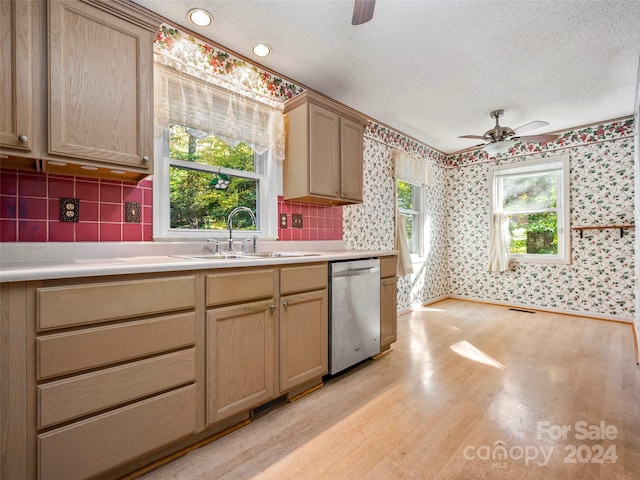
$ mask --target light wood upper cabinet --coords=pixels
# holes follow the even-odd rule
[[[0,108],[0,147],[3,151],[5,148],[30,151],[33,143],[32,130],[32,2],[11,0],[0,2],[0,57],[1,61],[0,80],[0,96],[2,100]]]
[[[363,200],[363,137],[364,129],[362,124],[351,120],[347,118],[341,118],[340,124],[341,172],[340,176],[341,180],[341,197],[347,199],[361,203]]]
[[[49,0],[48,5],[49,86],[48,90],[49,112],[49,154],[108,163],[121,167],[136,168],[147,174],[152,172],[153,139],[152,94],[153,89],[152,56],[153,32],[118,16],[79,0]]]
[[[366,121],[364,117],[347,107],[332,101],[312,91],[308,90],[286,102],[285,106],[287,133],[285,166],[284,167],[284,199],[289,200],[325,204],[349,204],[362,203],[363,164],[363,134]]]

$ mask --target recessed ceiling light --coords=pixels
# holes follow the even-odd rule
[[[261,43],[257,43],[259,44],[255,44],[252,48],[252,52],[257,56],[260,57],[264,57],[268,56],[271,52],[272,49],[269,45]]]
[[[61,167],[63,167],[67,165],[67,163],[66,162],[54,161],[47,161],[48,165],[56,166]]]
[[[89,171],[95,171],[99,169],[96,167],[84,165],[82,165],[81,168],[82,169]]]
[[[213,19],[212,15],[208,12],[202,9],[193,9],[188,12],[188,16],[191,21],[196,25],[201,27],[205,27],[211,24]]]

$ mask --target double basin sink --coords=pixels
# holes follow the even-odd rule
[[[275,258],[288,258],[312,256],[317,256],[321,254],[317,253],[304,253],[282,252],[258,252],[256,253],[235,253],[219,254],[197,255],[170,255],[173,257],[204,261],[217,261],[235,259],[235,260],[246,259]]]

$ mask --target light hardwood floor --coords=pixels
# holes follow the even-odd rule
[[[640,478],[640,368],[635,364],[632,331],[630,325],[542,312],[533,314],[510,311],[507,307],[449,299],[398,318],[398,340],[391,353],[328,382],[323,388],[295,402],[259,418],[247,426],[142,477],[146,480],[317,479],[381,480],[406,479],[602,479],[631,480]],[[618,430],[615,439],[597,440],[577,438],[576,422],[599,426],[602,421]],[[566,439],[555,440],[549,435],[562,425],[571,426]],[[604,457],[604,463],[597,463],[601,451],[616,452],[617,458]],[[491,459],[504,446],[507,459]],[[538,428],[545,421],[552,431]]]

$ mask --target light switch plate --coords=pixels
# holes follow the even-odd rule
[[[303,215],[301,214],[292,214],[292,228],[303,228]]]

